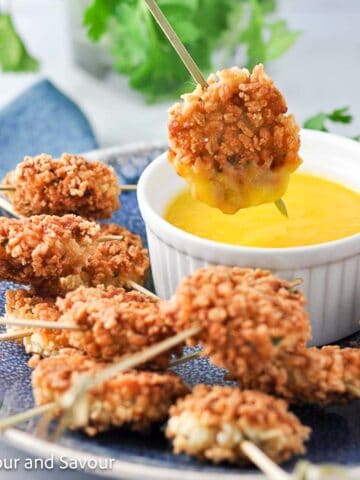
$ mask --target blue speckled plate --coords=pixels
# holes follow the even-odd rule
[[[86,460],[97,456],[117,459],[111,470],[93,473],[125,479],[137,478],[158,480],[213,479],[223,478],[227,480],[238,478],[254,479],[263,477],[254,469],[201,463],[186,456],[174,456],[168,443],[164,437],[161,428],[155,429],[148,437],[119,430],[105,433],[91,439],[80,433],[67,432],[57,444],[36,439],[32,434],[36,422],[31,421],[20,428],[8,430],[4,438],[17,446],[34,454],[48,456],[52,454],[57,458],[64,456]],[[360,402],[356,402],[349,406],[325,408],[314,407],[298,408],[295,411],[305,424],[309,425],[313,430],[306,458],[312,462],[334,462],[348,466],[356,476],[360,474]],[[19,345],[12,343],[2,343],[0,347],[0,416],[9,415],[33,407],[33,402],[30,381],[30,370],[26,365],[27,357]],[[101,159],[115,168],[122,182],[135,183],[145,166],[165,149],[160,145],[135,145],[93,152],[88,156]],[[144,225],[139,212],[135,192],[129,192],[121,195],[122,208],[112,220],[141,235],[146,243]],[[178,372],[191,384],[202,382],[211,383],[222,383],[224,371],[212,367],[203,358],[178,368]],[[0,288],[0,306],[3,311],[5,290],[14,286],[3,283]],[[344,341],[359,344],[357,337]],[[284,466],[290,470],[294,466],[294,461]]]

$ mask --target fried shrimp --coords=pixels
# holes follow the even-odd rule
[[[92,436],[109,428],[126,426],[134,431],[145,432],[154,424],[162,422],[167,418],[169,409],[176,399],[188,393],[188,389],[179,377],[170,372],[164,373],[129,371],[125,373],[118,374],[100,385],[92,388],[85,394],[88,408],[88,422],[83,428],[88,435]],[[58,400],[62,394],[74,385],[81,375],[94,376],[109,364],[97,361],[70,349],[65,349],[56,356],[45,359],[39,362],[33,372],[32,377],[33,392],[37,405],[42,405]],[[76,424],[69,427],[75,429]]]
[[[169,159],[178,174],[186,179],[190,186],[194,197],[229,214],[233,214],[241,208],[278,200],[285,193],[290,175],[301,163],[298,153],[300,144],[299,135],[299,128],[292,115],[286,115],[287,109],[285,100],[270,78],[265,73],[262,65],[257,65],[251,74],[247,69],[232,68],[210,75],[207,87],[197,86],[193,93],[183,95],[183,102],[175,104],[169,111]]]
[[[166,436],[172,440],[175,454],[185,453],[203,460],[209,460],[215,463],[226,461],[232,463],[245,464],[250,462],[240,447],[243,441],[248,440],[254,443],[267,455],[274,461],[279,463],[285,461],[294,455],[305,453],[304,443],[309,437],[310,429],[302,425],[296,416],[288,411],[286,402],[259,392],[249,390],[241,391],[235,387],[228,387],[197,385],[192,393],[178,400],[176,404],[170,408],[170,416],[166,430]]]
[[[15,187],[15,191],[10,191],[6,194],[13,204],[14,210],[21,215],[28,216],[41,214],[60,215],[74,213],[89,218],[109,218],[120,206],[119,199],[120,189],[116,175],[112,168],[99,161],[89,161],[78,155],[65,154],[58,159],[53,159],[50,155],[44,154],[34,157],[27,157],[16,167],[15,171],[11,172],[5,177],[4,185]]]
[[[74,215],[66,215],[62,217],[42,215],[28,218],[16,219],[0,218],[0,280],[7,280],[19,283],[36,285],[37,282],[79,273],[91,252],[99,227],[94,223]]]
[[[67,294],[64,298],[58,298],[56,303],[61,313],[60,321],[77,326],[83,330],[69,331],[69,344],[95,358],[105,360],[113,360],[126,354],[134,353],[174,335],[174,330],[165,324],[165,319],[160,313],[159,301],[141,293],[134,291],[128,292],[121,288],[110,287],[106,288],[100,286],[96,288],[80,287],[76,290]],[[168,367],[171,353],[178,352],[178,347],[171,352],[167,352],[157,357],[151,361],[151,365],[160,368]]]
[[[99,237],[104,237],[108,235],[113,235],[122,236],[122,240],[99,242],[93,252],[88,259],[82,273],[84,284],[90,286],[107,285],[122,286],[127,280],[132,280],[140,284],[144,284],[149,267],[149,261],[148,252],[143,246],[141,237],[132,233],[124,227],[114,224],[100,226]]]
[[[326,346],[321,348],[315,348],[299,349],[298,351],[281,353],[272,364],[267,364],[261,373],[244,379],[239,375],[234,375],[240,386],[244,388],[252,388],[283,397],[292,403],[314,403],[324,405],[329,404],[346,403],[360,397],[360,350],[356,348],[340,348],[336,346]]]
[[[305,299],[302,293],[293,290],[289,282],[279,279],[267,271],[248,269],[236,267],[215,266],[201,269],[183,280],[177,288],[175,296],[168,302],[162,302],[162,311],[170,325],[178,332],[198,323],[201,328],[200,333],[186,342],[191,346],[199,343],[203,346],[202,355],[209,355],[212,363],[236,373],[240,378],[251,378],[263,370],[264,364],[271,363],[281,351],[305,346],[311,335],[307,314],[304,308]]]
[[[37,295],[32,291],[21,289],[9,290],[6,293],[6,306],[5,304],[6,313],[5,318],[7,319],[24,321],[29,320],[38,320],[54,322],[59,321],[60,313],[53,298],[43,297]],[[22,339],[23,344],[27,353],[37,354],[42,357],[53,355],[63,348],[69,347],[67,330],[45,329],[46,328],[37,329],[29,328],[30,335]],[[7,327],[8,331],[19,329],[24,330],[24,327],[12,327]]]
[[[41,294],[52,296],[64,295],[68,292],[74,290],[80,286],[93,287],[100,285],[108,286],[111,285],[118,287],[123,286],[130,280],[142,285],[145,283],[150,263],[147,249],[144,248],[141,238],[120,225],[112,224],[100,225],[100,231],[95,239],[106,236],[115,235],[119,237],[118,239],[97,242],[79,274],[64,277],[50,283],[46,282],[37,285],[37,291]]]

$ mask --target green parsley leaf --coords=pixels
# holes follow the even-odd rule
[[[270,33],[270,37],[266,46],[266,61],[270,61],[274,60],[278,58],[286,52],[297,40],[301,32],[297,31],[292,31],[288,28],[287,24],[284,20],[280,20],[273,23],[269,24]]]
[[[0,64],[1,68],[4,72],[15,71],[36,71],[38,68],[38,61],[28,53],[24,44],[15,29],[13,22],[9,14],[0,13]]]
[[[321,112],[318,114],[308,119],[304,123],[304,128],[322,131],[327,132],[329,131],[326,125],[326,122],[331,121],[329,122],[348,124],[352,122],[353,118],[349,111],[349,107],[343,107],[328,113]]]
[[[276,8],[276,0],[260,0],[260,5],[262,10],[264,14],[271,14],[275,12]]]
[[[264,63],[266,60],[266,45],[263,34],[264,22],[264,15],[258,0],[250,0],[251,12],[248,28],[242,33],[240,38],[241,42],[247,44],[247,68],[252,69],[257,63]]]
[[[99,40],[106,31],[108,26],[108,23],[115,11],[117,4],[119,4],[118,0],[93,0],[89,7],[85,11],[84,19],[83,23],[87,30],[90,39],[94,41]]]
[[[265,2],[260,0],[250,0],[247,2],[250,9],[250,14],[247,27],[243,29],[238,40],[240,40],[240,44],[245,45],[247,49],[247,68],[252,69],[257,63],[265,63],[275,60],[287,51],[296,41],[300,35],[300,31],[293,31],[288,28],[287,23],[283,20],[276,21],[272,23],[268,22],[266,15],[273,12],[274,4]],[[235,43],[235,49],[239,42]],[[245,12],[242,12],[243,17]]]
[[[325,122],[329,119],[328,114],[324,113],[320,113],[308,119],[304,122],[304,128],[315,130],[317,130],[327,132],[328,130],[325,126]]]
[[[298,34],[289,31],[284,21],[268,24],[267,15],[275,10],[276,0],[191,0],[158,0],[158,4],[200,68],[205,75],[214,68],[212,61],[215,49],[221,46],[228,55],[227,67],[240,43],[246,48],[249,66],[277,57],[293,44]],[[144,0],[93,0],[85,12],[84,21],[89,37],[94,41],[98,41],[106,32],[116,71],[127,75],[132,88],[141,91],[150,102],[179,95],[194,88],[194,84],[186,69],[147,9]]]
[[[329,120],[333,122],[338,122],[342,123],[347,124],[351,123],[353,119],[352,115],[349,112],[349,107],[345,107],[335,110],[329,114],[328,115]]]

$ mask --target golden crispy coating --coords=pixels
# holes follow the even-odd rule
[[[99,161],[91,162],[80,156],[65,153],[58,159],[53,159],[50,155],[44,154],[34,157],[25,157],[23,162],[19,164],[14,172],[10,172],[5,178],[5,184],[16,187],[16,191],[8,192],[8,196],[12,201],[15,211],[22,215],[27,216],[42,214],[59,215],[74,213],[89,218],[109,218],[120,206],[118,198],[120,193],[117,177],[113,169]]]
[[[248,440],[254,443],[267,455],[278,463],[285,461],[295,454],[301,454],[305,452],[304,443],[309,437],[310,429],[302,425],[295,415],[288,411],[286,402],[259,392],[248,390],[242,391],[237,388],[229,387],[197,385],[192,393],[181,399],[170,409],[170,416],[165,435],[173,441],[173,447],[176,454],[183,452],[196,457],[218,463],[224,461],[242,464],[249,462],[241,447],[242,441]]]
[[[133,234],[124,227],[114,224],[100,225],[100,231],[98,234],[98,238],[108,235],[119,235],[123,236],[123,240],[106,241],[97,242],[80,274],[64,277],[50,283],[46,282],[37,285],[37,291],[43,295],[48,295],[53,296],[64,295],[80,286],[95,287],[98,285],[112,285],[118,287],[124,285],[124,282],[131,280],[139,284],[144,284],[146,279],[149,267],[149,258],[147,249],[144,248],[140,236]]]
[[[74,291],[67,294],[64,299],[58,297],[57,304],[62,314],[60,321],[73,324],[85,329],[83,330],[69,332],[69,341],[72,346],[85,352],[92,357],[105,360],[113,360],[123,355],[136,352],[174,335],[174,330],[165,324],[164,318],[160,313],[159,301],[136,291],[128,292],[121,288],[99,286],[95,288],[89,288],[81,287]],[[161,368],[167,368],[171,352],[167,352],[152,360],[151,364]]]
[[[91,389],[87,394],[87,398],[89,410],[88,423],[84,428],[87,434],[94,435],[111,427],[120,427],[126,425],[132,430],[142,432],[148,430],[151,425],[164,421],[167,417],[169,408],[177,398],[188,393],[188,389],[179,377],[169,372],[163,373],[129,371],[115,376],[102,384]],[[66,349],[56,356],[45,359],[39,362],[32,375],[33,390],[36,403],[40,405],[48,403],[58,399],[65,391],[73,386],[81,374],[93,376],[108,365],[90,358],[77,352]]]
[[[61,277],[80,272],[90,253],[99,228],[95,223],[87,221],[81,217],[70,215],[66,215],[62,217],[42,215],[28,218],[12,219],[0,217],[0,280],[9,280],[20,283],[31,284],[50,279]]]
[[[198,85],[192,94],[183,95],[184,101],[173,106],[169,112],[169,159],[179,175],[184,177],[190,183],[193,195],[200,200],[220,209],[226,213],[234,213],[240,208],[275,201],[280,198],[286,190],[289,176],[301,163],[298,154],[300,144],[299,137],[299,128],[293,117],[285,115],[287,108],[285,100],[270,78],[265,73],[262,65],[257,65],[251,74],[245,69],[233,68],[221,71],[210,76],[208,80],[209,87],[204,88]]]
[[[251,377],[262,371],[265,363],[272,362],[280,351],[305,345],[310,337],[310,328],[307,314],[304,308],[305,300],[303,294],[293,290],[288,282],[273,276],[270,272],[236,267],[215,266],[201,269],[183,280],[176,291],[176,295],[169,301],[162,304],[162,311],[170,324],[178,332],[190,327],[193,323],[197,323],[202,327],[200,333],[188,341],[189,346],[199,343],[203,346],[203,355],[208,355],[215,364],[236,373],[241,378]]]
[[[341,349],[337,346],[327,346],[320,348],[299,349],[299,351],[281,353],[272,364],[267,364],[261,373],[244,379],[240,376],[234,375],[241,387],[257,389],[283,397],[293,403],[315,403],[324,405],[349,402],[360,397],[360,349],[354,348],[347,348]]]
[[[6,318],[21,320],[37,320],[54,322],[59,321],[60,313],[53,298],[43,297],[37,295],[32,291],[18,289],[16,290],[8,290],[6,293]],[[31,353],[36,354],[42,357],[53,355],[63,348],[69,347],[68,334],[68,330],[44,329],[34,329],[28,328],[32,335],[23,339],[22,341],[27,353]],[[8,327],[8,330],[19,329],[24,329],[21,327]]]
[[[98,237],[110,235],[121,235],[124,239],[114,241],[98,242],[95,250],[89,257],[83,272],[82,277],[87,278],[87,282],[85,282],[88,286],[107,285],[121,286],[126,280],[132,280],[143,285],[149,268],[149,261],[148,252],[143,246],[141,238],[137,235],[133,234],[124,227],[114,224],[108,225],[102,225]]]

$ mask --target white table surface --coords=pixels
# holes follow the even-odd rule
[[[64,0],[12,0],[12,6],[17,24],[31,50],[42,62],[41,74],[0,74],[0,108],[42,75],[50,79],[79,104],[91,121],[101,146],[106,146],[137,141],[164,140],[166,136],[166,112],[168,103],[152,106],[145,105],[141,96],[127,88],[125,78],[118,81],[119,86],[109,85],[93,77],[72,63]],[[350,106],[355,118],[354,124],[347,128],[337,127],[335,131],[350,135],[360,134],[360,0],[301,0],[281,0],[279,14],[287,18],[293,28],[302,30],[303,34],[295,46],[282,58],[271,65],[270,73],[287,98],[290,111],[294,112],[299,122],[321,110],[331,110],[336,107]],[[26,478],[30,480],[51,478],[55,480],[64,479],[82,480],[92,478],[84,473],[54,471],[26,472]],[[0,459],[22,457],[21,453],[0,443]],[[12,472],[0,471],[0,479],[21,480],[25,473],[20,469]]]

